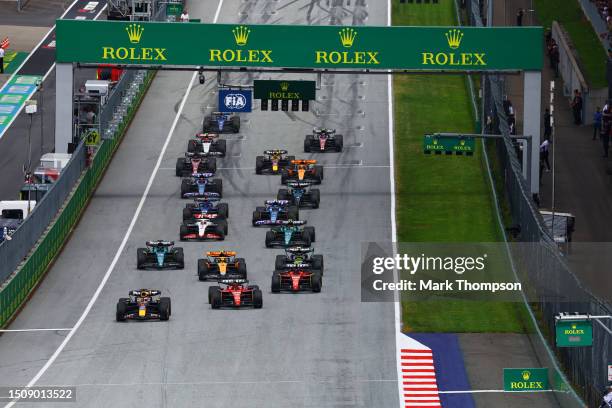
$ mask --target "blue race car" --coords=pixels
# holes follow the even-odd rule
[[[294,246],[309,247],[315,240],[315,231],[314,227],[302,227],[307,221],[282,221],[280,226],[276,226],[266,233],[265,242],[266,247],[270,248],[277,247],[285,248]]]
[[[286,200],[267,200],[264,207],[257,207],[252,216],[252,226],[272,226],[279,225],[283,222],[290,220],[299,220],[299,212],[298,207],[292,205]]]
[[[194,203],[188,203],[183,210],[183,219],[184,221],[196,219],[227,219],[229,216],[229,207],[227,203],[219,203],[219,198],[211,197],[203,197],[194,199]]]
[[[240,129],[240,117],[232,114],[227,114],[219,112],[213,112],[211,115],[204,118],[203,127],[203,133],[239,133]]]
[[[195,173],[189,178],[183,178],[181,186],[181,198],[209,197],[218,198],[222,198],[222,179],[212,179],[215,173]]]
[[[160,240],[156,241],[146,241],[146,248],[137,248],[137,269],[184,269],[184,257],[183,248],[179,247],[174,247],[174,241],[167,241]]]
[[[293,205],[297,206],[298,208],[305,207],[309,207],[315,209],[319,207],[320,201],[320,189],[310,189],[312,183],[308,182],[288,181],[287,185],[290,189],[279,189],[277,196],[277,200],[288,200]]]

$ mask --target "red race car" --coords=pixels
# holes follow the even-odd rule
[[[296,269],[292,269],[285,271],[277,270],[272,274],[271,290],[274,294],[283,291],[297,292],[302,291],[311,291],[317,293],[321,291],[322,283],[322,276],[321,271]]]
[[[213,286],[209,287],[208,298],[211,305],[212,309],[252,307],[257,309],[262,308],[262,292],[257,285],[248,285],[248,281],[244,279],[231,279],[229,280],[222,280],[218,282],[224,286]]]

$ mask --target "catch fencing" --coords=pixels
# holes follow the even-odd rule
[[[559,348],[555,347],[555,315],[564,312],[577,312],[595,315],[612,315],[612,306],[600,300],[582,285],[570,268],[565,258],[546,227],[523,176],[521,163],[517,154],[517,149],[510,138],[510,131],[503,103],[506,94],[504,77],[496,75],[484,75],[482,93],[486,133],[503,134],[506,138],[489,141],[489,149],[495,152],[496,164],[490,165],[500,193],[508,204],[511,235],[516,244],[510,245],[512,261],[519,279],[527,290],[530,301],[526,303],[538,325],[535,331],[527,330],[532,339],[531,344],[543,367],[561,368],[564,375],[554,370],[551,384],[556,391],[554,395],[560,407],[584,406],[578,396],[591,407],[599,406],[608,377],[607,368],[612,362],[612,336],[608,333],[609,323],[593,323],[593,347]],[[481,5],[479,0],[472,0],[468,6],[469,22],[474,25],[482,25]]]

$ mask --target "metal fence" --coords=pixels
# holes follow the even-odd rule
[[[86,166],[86,148],[81,144],[74,152],[71,159],[62,172],[59,178],[37,204],[27,218],[12,235],[10,240],[6,240],[0,243],[0,283],[13,273],[28,254],[60,209]]]
[[[531,196],[526,180],[522,177],[522,166],[510,137],[493,141],[496,161],[491,167],[508,207],[513,228],[517,244],[511,245],[511,257],[517,274],[530,300],[527,304],[539,328],[535,333],[527,333],[533,339],[531,343],[542,365],[556,368],[560,366],[575,392],[563,387],[564,380],[560,378],[554,386],[559,392],[554,395],[560,407],[582,406],[577,394],[591,407],[599,406],[604,388],[608,383],[607,365],[612,363],[612,339],[606,327],[596,322],[593,327],[593,347],[555,348],[555,323],[554,316],[562,312],[577,312],[595,315],[612,315],[612,307],[594,296],[580,282],[570,268],[545,226],[536,204]],[[503,106],[503,98],[506,93],[504,77],[494,75],[485,75],[482,92],[484,116],[490,118],[484,131],[510,136],[510,131]],[[468,6],[468,15],[471,25],[482,26],[482,0],[472,0]]]

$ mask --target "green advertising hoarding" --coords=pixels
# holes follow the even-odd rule
[[[316,81],[298,81],[266,80],[254,80],[254,99],[268,99],[291,100],[312,100],[316,99]]]
[[[585,347],[592,346],[593,336],[592,321],[586,320],[577,321],[565,320],[560,320],[556,322],[556,343],[557,347]]]
[[[504,391],[511,392],[524,392],[543,391],[549,389],[548,372],[548,368],[504,368],[503,373],[504,387]]]
[[[475,139],[472,137],[463,137],[457,136],[457,137],[433,135],[424,135],[423,144],[424,153],[429,154],[433,152],[435,154],[449,154],[464,155],[472,156],[475,150]]]
[[[364,69],[387,69],[444,71],[542,70],[542,31],[541,27],[491,27],[487,28],[467,27],[351,27],[329,26],[271,25],[190,24],[155,22],[137,22],[66,20],[56,21],[56,62],[72,62],[150,65],[210,66]]]

